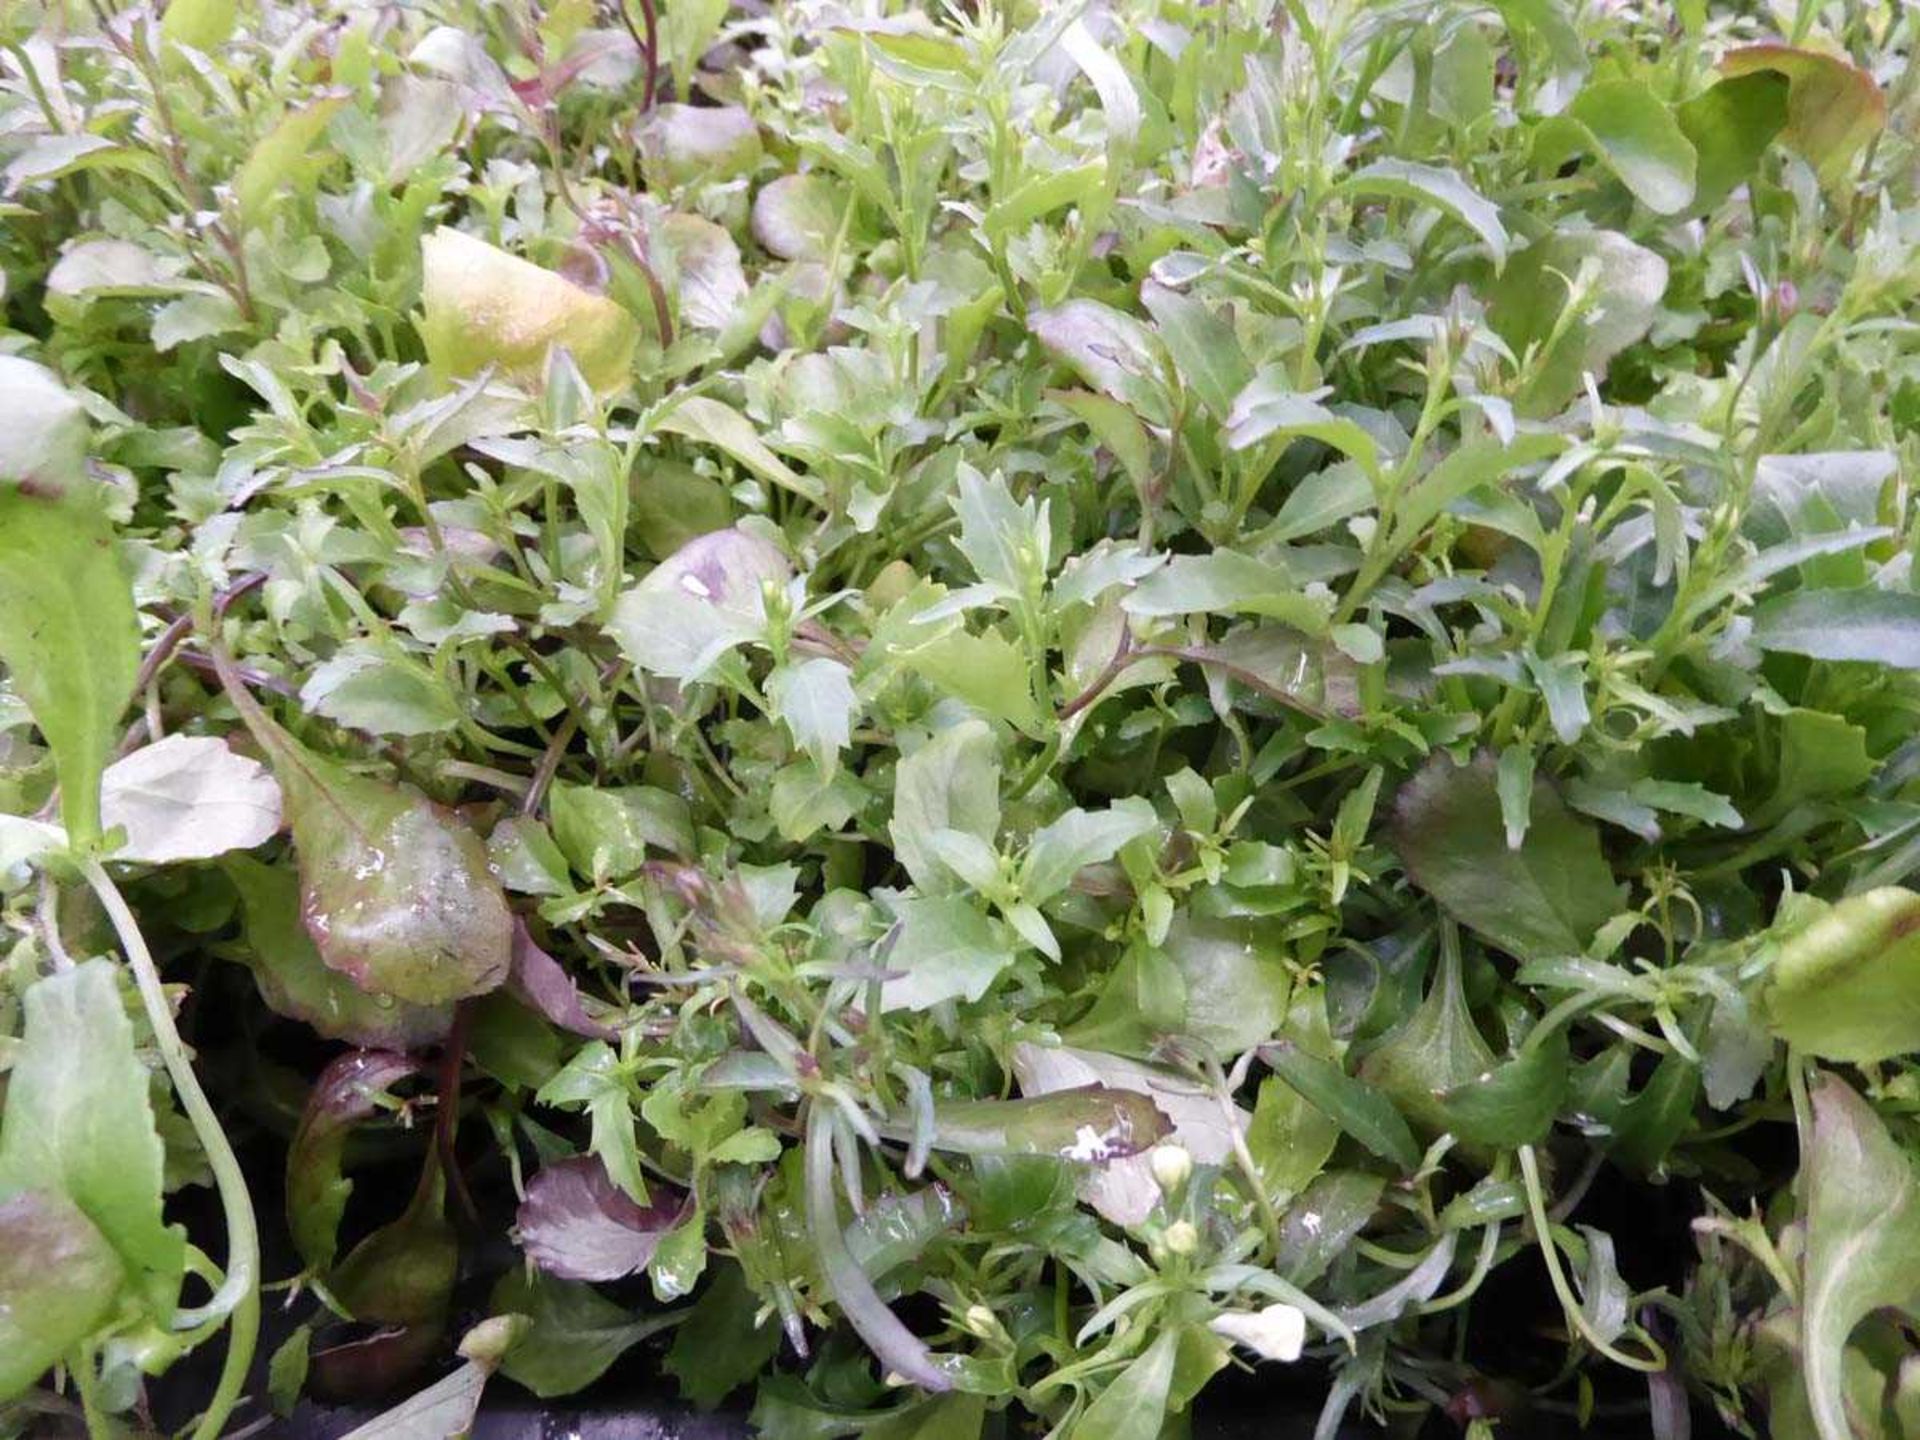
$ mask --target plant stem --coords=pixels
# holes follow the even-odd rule
[[[250,1193],[231,1145],[195,1075],[186,1048],[175,1025],[158,970],[136,920],[117,887],[98,860],[88,856],[80,861],[82,873],[102,904],[126,954],[155,1040],[180,1102],[207,1157],[221,1202],[229,1243],[224,1281],[207,1304],[175,1314],[173,1329],[190,1330],[224,1316],[230,1320],[228,1346],[214,1397],[192,1433],[192,1440],[215,1440],[237,1403],[252,1361],[258,1335],[260,1254],[257,1227]]]

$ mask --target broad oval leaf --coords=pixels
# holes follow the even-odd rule
[[[1595,829],[1569,811],[1552,785],[1540,776],[1533,782],[1528,833],[1518,849],[1508,846],[1493,759],[1484,753],[1464,767],[1439,754],[1401,788],[1394,805],[1392,841],[1410,877],[1452,916],[1512,956],[1524,960],[1583,953],[1594,932],[1618,909],[1621,892],[1601,852]]]
[[[484,843],[463,821],[407,784],[388,784],[360,776],[307,748],[278,726],[253,699],[229,659],[217,657],[226,689],[275,768],[297,854],[305,924],[323,961],[368,992],[427,1007],[489,991],[504,983],[510,967],[513,929],[503,890],[489,867]]]
[[[84,1213],[57,1190],[27,1188],[0,1200],[0,1403],[24,1393],[45,1372],[66,1357],[112,1315],[126,1276],[119,1257]]]
[[[756,122],[746,110],[737,105],[701,106],[679,103],[657,104],[642,123],[636,136],[642,161],[651,181],[662,189],[704,181],[723,181],[753,171],[762,157],[762,146]]]
[[[635,320],[613,300],[591,293],[556,274],[459,231],[441,227],[421,239],[423,280],[421,334],[434,367],[448,377],[466,377],[492,367],[522,384],[539,385],[545,380],[548,351],[557,346],[566,348],[590,384],[603,393],[617,391],[627,383],[639,332]]]
[[[412,1051],[444,1039],[451,1025],[452,1005],[415,1005],[368,993],[344,975],[326,966],[302,919],[300,881],[296,872],[246,856],[232,855],[221,866],[241,897],[245,952],[238,957],[247,965],[266,1005],[277,1014],[308,1024],[319,1035],[367,1049]]]
[[[4,1117],[0,1122],[0,1195],[26,1190],[52,1191],[71,1200],[112,1247],[149,1308],[163,1320],[173,1313],[185,1255],[183,1234],[164,1222],[161,1209],[166,1155],[151,1108],[149,1074],[138,1055],[115,964],[101,958],[37,981],[24,994],[25,1032],[8,1076]]]
[[[545,1165],[529,1182],[516,1218],[516,1232],[522,1249],[539,1269],[565,1280],[614,1281],[645,1269],[664,1238],[684,1220],[691,1204],[686,1196],[654,1186],[647,1206],[637,1203],[612,1181],[600,1159],[590,1155],[571,1157]]]
[[[701,536],[682,547],[619,598],[607,625],[627,657],[642,669],[671,679],[698,679],[728,650],[763,633],[766,616],[764,586],[784,586],[792,570],[778,545],[754,532],[734,527]]]
[[[53,752],[61,784],[61,814],[71,843],[88,846],[100,837],[100,779],[134,685],[139,662],[139,627],[129,580],[117,557],[114,531],[98,500],[76,475],[64,475],[0,487],[0,657]]]
[[[1843,179],[1850,161],[1887,123],[1887,100],[1870,74],[1842,58],[1796,46],[1772,43],[1742,47],[1728,52],[1719,61],[1721,73],[1733,78],[1768,71],[1785,76],[1790,84],[1785,128],[1779,133],[1783,143],[1807,160],[1825,183],[1836,184]]]
[[[1803,1374],[1819,1440],[1850,1440],[1858,1433],[1849,1418],[1843,1369],[1848,1337],[1869,1312],[1884,1306],[1911,1306],[1920,1300],[1920,1183],[1911,1157],[1900,1148],[1872,1108],[1839,1077],[1821,1075],[1811,1087],[1812,1133],[1802,1135],[1801,1183],[1805,1186],[1806,1231],[1800,1316]]]
[[[1648,332],[1668,285],[1668,264],[1661,256],[1617,233],[1599,231],[1562,231],[1534,243],[1513,256],[1488,293],[1490,323],[1516,355],[1524,355],[1531,345],[1547,346],[1529,385],[1514,398],[1516,411],[1531,417],[1555,413],[1579,392],[1586,372],[1602,377],[1613,358]],[[1583,312],[1562,327],[1558,322],[1569,301],[1569,286],[1584,274],[1589,277],[1587,301]]]
[[[0,485],[25,485],[43,494],[61,493],[83,481],[90,429],[87,414],[79,398],[65,387],[51,369],[18,356],[0,354],[0,444]]]
[[[770,254],[786,260],[825,261],[846,214],[848,199],[840,187],[823,175],[813,173],[784,175],[766,184],[755,197],[750,221],[754,239]]]
[[[107,828],[124,827],[126,838],[113,858],[150,863],[203,859],[262,844],[280,830],[281,792],[272,775],[257,761],[234,752],[222,739],[204,736],[172,735],[135,751],[107,768],[102,779],[102,817]]]
[[[1826,1059],[1856,1063],[1875,1063],[1920,1050],[1920,896],[1904,888],[1886,887],[1843,898],[1779,946],[1764,999],[1772,1032],[1804,1051]]]
[[[1571,152],[1586,148],[1596,152],[1634,195],[1651,210],[1664,215],[1684,210],[1694,199],[1698,154],[1670,109],[1646,82],[1636,79],[1614,79],[1587,85],[1564,114],[1544,122],[1537,131],[1535,150],[1537,162],[1554,168]]]

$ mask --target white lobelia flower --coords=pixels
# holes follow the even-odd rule
[[[1208,1324],[1211,1331],[1255,1352],[1263,1359],[1293,1362],[1301,1356],[1306,1334],[1306,1317],[1298,1307],[1284,1303],[1273,1303],[1256,1312],[1227,1312],[1216,1317]]]

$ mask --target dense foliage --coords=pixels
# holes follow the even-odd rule
[[[879,0],[170,1],[13,0],[0,26],[0,847],[9,953],[0,974],[0,1432],[67,1413],[98,1433],[146,1425],[146,1380],[205,1347],[199,1438],[313,1396],[404,1402],[367,1434],[460,1432],[494,1373],[545,1398],[647,1374],[707,1407],[733,1397],[769,1437],[1154,1439],[1234,1363],[1324,1409],[1473,1432],[1610,1410],[1669,1440],[1699,1411],[1776,1440],[1920,1440],[1920,893],[1919,622],[1920,160],[1912,9],[1877,0],[1743,6],[1563,0],[1019,0],[885,14]],[[263,1298],[292,1328],[255,1379]]]

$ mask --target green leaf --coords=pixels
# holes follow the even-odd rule
[[[786,260],[824,261],[828,257],[848,206],[848,196],[833,180],[818,173],[782,175],[761,188],[754,198],[750,224],[755,241],[771,254]]]
[[[0,1403],[22,1395],[48,1369],[73,1353],[76,1347],[111,1317],[126,1277],[121,1259],[83,1212],[56,1190],[23,1189],[0,1200]]]
[[[1862,661],[1906,669],[1920,669],[1920,594],[1870,589],[1824,590],[1799,590],[1762,603],[1753,613],[1753,641],[1764,649],[1832,661]]]
[[[463,821],[413,788],[363,778],[295,741],[254,706],[247,720],[274,764],[299,862],[303,918],[324,963],[367,991],[426,1007],[495,989],[505,980],[511,959],[512,925],[502,890],[488,867],[485,846]]]
[[[1228,417],[1228,444],[1237,451],[1274,439],[1310,438],[1350,456],[1371,477],[1378,477],[1380,468],[1377,441],[1355,421],[1338,416],[1319,403],[1319,395],[1296,392],[1284,367],[1264,366],[1234,398]]]
[[[1253,375],[1231,326],[1198,297],[1150,282],[1142,286],[1141,299],[1185,383],[1219,422],[1227,421],[1236,399]]]
[[[1779,139],[1809,162],[1824,183],[1835,186],[1845,179],[1852,158],[1887,124],[1887,101],[1871,75],[1840,57],[1793,46],[1771,43],[1743,47],[1725,53],[1718,64],[1723,75],[1734,78],[1767,71],[1785,76],[1789,83],[1786,123]]]
[[[1536,130],[1535,163],[1555,169],[1572,150],[1589,149],[1597,153],[1628,188],[1647,208],[1664,215],[1683,211],[1694,199],[1698,155],[1673,113],[1647,83],[1636,79],[1606,80],[1585,86],[1564,115],[1546,121]]]
[[[1048,390],[1047,397],[1064,407],[1086,424],[1100,443],[1113,454],[1137,489],[1144,490],[1154,481],[1151,445],[1146,429],[1134,411],[1107,396],[1079,390]]]
[[[1769,70],[1725,79],[1676,107],[1675,119],[1698,156],[1694,209],[1707,211],[1755,174],[1759,161],[1788,120],[1789,83],[1785,77]]]
[[[1618,1162],[1632,1170],[1649,1173],[1656,1170],[1689,1128],[1702,1084],[1698,1063],[1675,1050],[1663,1056],[1644,1086],[1626,1102],[1612,1119],[1610,1152]]]
[[[594,1383],[637,1343],[680,1322],[683,1312],[638,1317],[599,1295],[590,1285],[512,1269],[496,1284],[489,1302],[494,1313],[523,1315],[529,1322],[502,1361],[501,1373],[543,1399],[573,1394]],[[724,1352],[712,1351],[708,1360],[718,1361]]]
[[[585,291],[564,278],[459,231],[441,227],[422,238],[421,253],[423,276],[421,334],[430,362],[445,377],[467,377],[493,367],[509,378],[528,386],[544,385],[549,349],[565,347],[589,383],[603,393],[617,391],[628,383],[639,331],[634,319],[612,299]]]
[[[1517,850],[1507,846],[1493,760],[1485,755],[1462,767],[1438,755],[1402,787],[1396,799],[1392,840],[1411,878],[1454,917],[1517,959],[1542,959],[1583,952],[1596,929],[1617,911],[1622,897],[1592,827],[1571,814],[1556,791],[1542,776],[1534,781],[1526,839]]]
[[[1468,1011],[1460,977],[1462,961],[1456,931],[1449,930],[1442,944],[1442,957],[1432,986],[1422,1004],[1360,1062],[1358,1079],[1390,1099],[1399,1111],[1432,1135],[1449,1130],[1451,1117],[1440,1096],[1468,1084],[1492,1069],[1495,1059]]]
[[[1920,1050],[1920,894],[1889,886],[1845,897],[1779,944],[1764,997],[1772,1032],[1804,1051],[1836,1062],[1875,1063]]]
[[[1108,161],[1103,157],[1075,167],[1036,170],[991,205],[982,220],[981,231],[991,240],[1020,232],[1044,216],[1069,205],[1083,207],[1105,197],[1108,175]]]
[[[76,487],[70,495],[47,494],[40,483],[0,486],[0,657],[53,752],[61,784],[61,815],[72,844],[86,847],[101,838],[100,783],[105,762],[118,739],[120,719],[132,692],[140,656],[139,627],[128,579],[116,555],[114,529],[80,475],[50,477],[56,488]]]
[[[1073,1440],[1160,1440],[1180,1339],[1178,1330],[1164,1329],[1142,1355],[1133,1360],[1097,1397],[1068,1432]]]
[[[312,670],[300,691],[301,703],[311,712],[374,735],[413,736],[440,733],[457,728],[462,718],[461,707],[447,688],[425,665],[413,658],[383,646],[349,644]]]
[[[1099,1084],[1088,1084],[1010,1100],[943,1101],[935,1104],[930,1135],[934,1149],[976,1156],[1046,1156],[1099,1165],[1143,1153],[1168,1133],[1168,1120],[1147,1095]],[[882,1133],[909,1139],[916,1128],[907,1117],[895,1117],[881,1126]]]
[[[222,739],[174,734],[139,749],[110,765],[102,777],[102,818],[107,829],[121,828],[126,836],[113,858],[156,864],[211,858],[233,850],[254,848],[268,841],[282,825],[280,789],[260,762],[235,753]]]
[[[1506,263],[1509,240],[1497,207],[1478,194],[1456,171],[1390,156],[1369,164],[1342,181],[1342,188],[1357,194],[1410,200],[1435,206],[1464,225],[1482,240],[1498,269]]]
[[[674,102],[656,105],[645,117],[637,133],[638,148],[650,182],[662,190],[703,180],[724,180],[752,172],[764,154],[758,128],[752,116],[739,105],[698,106]]]
[[[1032,687],[1030,666],[1023,650],[994,629],[979,635],[956,630],[907,653],[906,664],[939,690],[958,699],[981,714],[1032,733],[1041,727],[1040,713]]]
[[[232,35],[237,16],[237,0],[170,0],[161,19],[161,32],[166,39],[205,52],[212,52]]]
[[[342,1440],[437,1440],[470,1434],[493,1365],[468,1362],[442,1379],[346,1434]]]
[[[1469,1144],[1503,1148],[1543,1142],[1567,1095],[1570,1063],[1565,1030],[1557,1029],[1538,1043],[1527,1045],[1518,1055],[1453,1085],[1437,1098],[1445,1119],[1444,1127]]]
[[[1070,367],[1086,383],[1127,407],[1150,425],[1168,425],[1173,407],[1167,384],[1171,364],[1159,336],[1135,318],[1092,299],[1073,299],[1057,307],[1031,312],[1029,328],[1047,350]]]
[[[954,886],[954,878],[932,848],[932,836],[940,830],[955,829],[990,842],[996,837],[1000,814],[999,748],[991,728],[981,721],[967,720],[943,730],[899,761],[894,781],[894,810],[889,832],[899,861],[922,894],[935,894]]]
[[[1030,904],[1041,905],[1067,888],[1076,873],[1084,867],[1109,860],[1129,842],[1156,829],[1159,822],[1150,803],[1136,798],[1120,801],[1103,811],[1070,810],[1036,832],[1023,859],[1020,877],[1020,893]]]
[[[173,1313],[185,1255],[183,1234],[161,1217],[166,1155],[151,1110],[149,1075],[136,1054],[134,1031],[121,996],[117,967],[110,961],[94,960],[37,981],[24,994],[25,1030],[8,1078],[4,1116],[0,1121],[0,1196],[31,1190],[59,1194],[72,1202],[113,1249],[151,1312],[163,1321]]]
[[[823,497],[818,480],[797,474],[769,448],[746,418],[727,404],[704,395],[693,395],[678,399],[667,413],[656,421],[654,428],[661,433],[673,434],[720,449],[756,477],[817,502]]]
[[[899,905],[900,936],[884,959],[887,971],[899,973],[884,983],[880,998],[884,1010],[924,1010],[948,1000],[979,1001],[1000,973],[1012,963],[1013,953],[986,916],[962,895],[909,899]]]
[[[1559,231],[1516,254],[1488,291],[1489,321],[1517,356],[1541,347],[1531,381],[1514,399],[1516,409],[1529,417],[1553,414],[1580,392],[1584,372],[1604,376],[1612,359],[1648,332],[1668,285],[1668,265],[1662,257],[1615,232],[1601,231]],[[1586,298],[1580,312],[1563,326],[1559,320],[1576,288]]]
[[[1340,462],[1305,477],[1289,492],[1266,535],[1274,543],[1293,541],[1319,533],[1356,514],[1372,508],[1376,499],[1371,479],[1365,469],[1355,462]]]
[[[762,1324],[758,1315],[760,1303],[739,1263],[717,1260],[707,1286],[676,1333],[663,1367],[678,1380],[681,1393],[703,1411],[712,1409],[757,1375],[779,1350],[781,1328],[769,1318]]]
[[[1893,1139],[1871,1107],[1837,1076],[1825,1074],[1811,1086],[1812,1131],[1802,1135],[1801,1182],[1805,1197],[1806,1231],[1800,1318],[1803,1375],[1820,1440],[1852,1440],[1857,1433],[1848,1415],[1842,1371],[1847,1342],[1855,1327],[1873,1310],[1888,1306],[1913,1307],[1920,1301],[1920,1185],[1912,1160]]]
[[[234,193],[243,223],[251,228],[264,222],[270,203],[285,187],[305,185],[330,156],[312,153],[346,99],[338,95],[322,95],[308,99],[299,107],[288,111],[255,145],[233,180]]]
[[[1336,1063],[1301,1050],[1289,1041],[1263,1047],[1260,1055],[1278,1076],[1368,1150],[1410,1172],[1419,1166],[1420,1150],[1404,1119],[1383,1094],[1346,1074]]]
[[[863,1440],[978,1440],[985,1422],[986,1400],[983,1396],[965,1393],[952,1393],[934,1397],[911,1406],[863,1429]]]
[[[555,844],[580,873],[598,879],[622,879],[639,872],[650,850],[670,855],[691,855],[695,849],[692,821],[685,801],[665,791],[645,786],[603,787],[557,783],[549,795],[549,813]]]
[[[853,724],[861,708],[846,665],[829,657],[814,657],[778,668],[767,680],[767,694],[776,715],[785,723],[795,743],[812,757],[821,774],[830,779],[837,769],[840,752],[850,744]]]
[[[1189,912],[1176,915],[1158,949],[1180,976],[1185,1001],[1178,1028],[1182,1034],[1221,1057],[1234,1057],[1271,1038],[1284,1022],[1293,989],[1283,950],[1261,926],[1243,920],[1202,918]]]

